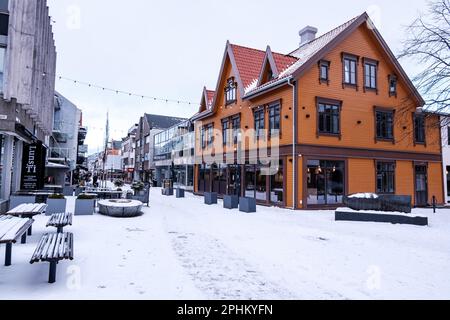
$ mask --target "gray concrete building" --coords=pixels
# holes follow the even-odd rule
[[[56,60],[56,51],[49,12],[46,0],[0,0],[0,147],[1,152],[0,157],[1,182],[0,187],[0,210],[4,211],[11,193],[23,188],[28,189],[41,187],[44,179],[45,169],[45,155],[49,142],[49,138],[52,134]]]

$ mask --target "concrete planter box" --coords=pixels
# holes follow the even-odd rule
[[[218,203],[217,198],[218,200],[218,194],[216,193],[210,193],[208,192],[204,194],[204,203],[208,205],[210,205],[217,204]]]
[[[428,226],[428,218],[426,217],[411,216],[391,214],[356,212],[335,211],[335,221],[344,221],[367,222],[375,222],[397,224],[404,224],[422,226]]]
[[[64,196],[73,196],[74,194],[74,187],[72,186],[66,186],[63,188],[63,192]]]
[[[11,195],[10,198],[9,210],[13,209],[22,204],[36,203],[36,196],[16,195]]]
[[[176,198],[184,198],[185,196],[185,190],[180,188],[177,188],[176,191]]]
[[[256,199],[252,198],[241,197],[239,200],[239,209],[241,212],[250,213],[255,213],[256,211]]]
[[[47,206],[48,204],[46,211],[46,215],[50,215],[58,213],[64,213],[66,212],[66,208],[67,200],[65,199],[53,199],[49,198],[47,201]]]
[[[239,196],[235,195],[225,195],[223,199],[223,207],[226,209],[235,209],[239,208]]]
[[[95,211],[95,199],[91,199],[87,200],[83,199],[76,199],[75,204],[75,211],[74,215],[93,215]]]

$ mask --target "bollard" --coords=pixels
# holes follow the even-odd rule
[[[433,205],[433,213],[436,213],[436,198],[434,195],[432,199]]]

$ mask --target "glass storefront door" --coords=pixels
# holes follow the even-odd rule
[[[342,203],[345,190],[345,161],[312,160],[307,161],[307,185],[308,191],[307,205],[327,205],[340,204]]]
[[[229,173],[228,182],[228,194],[231,195],[236,195],[240,196],[241,194],[241,166],[239,165],[232,165],[228,166],[228,175]]]

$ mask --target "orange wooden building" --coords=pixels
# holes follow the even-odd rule
[[[216,90],[203,92],[201,108],[194,118],[196,125],[196,151],[198,163],[195,167],[195,193],[216,192],[220,195],[231,194],[256,198],[259,204],[299,209],[323,208],[340,206],[344,195],[362,192],[385,194],[411,195],[415,206],[429,205],[434,195],[439,203],[443,203],[442,153],[439,128],[435,126],[433,117],[425,117],[420,111],[424,101],[368,16],[364,13],[320,37],[316,37],[317,28],[308,27],[300,32],[302,42],[299,48],[288,54],[274,53],[269,47],[264,51],[234,45],[227,42]],[[274,172],[267,176],[264,170],[265,164],[255,160],[255,151],[264,143],[269,144],[279,138],[279,161]],[[244,150],[244,160],[225,164],[225,157],[212,163],[205,162],[205,153],[217,155],[221,151],[237,154]],[[253,138],[245,134],[251,130]],[[242,136],[248,138],[243,143]]]

